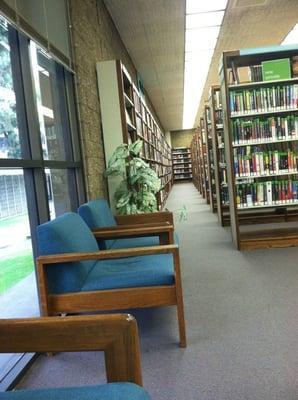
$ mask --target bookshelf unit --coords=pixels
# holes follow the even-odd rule
[[[298,80],[291,69],[293,57],[298,57],[298,48],[294,46],[276,46],[269,48],[243,50],[223,53],[220,69],[221,90],[224,112],[224,128],[230,207],[231,231],[234,244],[240,250],[263,248],[298,246],[298,160]],[[287,77],[277,68],[281,59],[289,59]],[[269,80],[266,75],[268,62],[272,65]],[[248,76],[247,80],[243,81],[243,76]],[[265,80],[260,81],[264,73]]]
[[[204,122],[206,134],[206,142],[207,164],[207,173],[209,185],[209,198],[211,211],[214,213],[217,211],[217,197],[216,193],[215,174],[214,152],[213,151],[213,136],[211,116],[211,110],[209,105],[205,105],[204,110]]]
[[[192,168],[193,182],[198,191],[202,194],[202,184],[201,180],[200,161],[200,157],[199,138],[199,134],[197,130],[196,130],[193,136],[193,137],[190,148],[191,152]]]
[[[211,203],[210,202],[210,187],[208,168],[208,160],[207,141],[207,137],[205,125],[205,120],[204,116],[200,118],[200,128],[199,132],[200,140],[200,148],[201,170],[201,177],[203,184],[203,198],[206,199],[207,204]]]
[[[210,87],[209,98],[209,102],[211,122],[212,140],[214,163],[215,186],[216,196],[217,211],[219,223],[223,226],[228,226],[230,223],[228,189],[227,178],[227,167],[225,155],[225,149],[223,125],[223,113],[220,86],[218,85],[214,85]]]
[[[130,75],[120,60],[112,60],[97,62],[97,72],[104,142],[105,160],[108,161],[116,147],[122,143],[131,143],[140,138],[143,142],[143,147],[140,155],[158,175],[161,180],[162,188],[157,194],[158,207],[160,211],[164,205],[172,186],[172,168],[171,149],[158,123],[146,103],[146,100],[141,96]],[[114,206],[113,196],[121,178],[109,177],[108,182],[109,197],[111,205]]]
[[[180,147],[178,148],[172,148],[172,152],[173,174],[173,179],[174,183],[183,181],[188,180],[192,180],[193,175],[192,174],[192,167],[191,152],[190,148],[184,147]]]

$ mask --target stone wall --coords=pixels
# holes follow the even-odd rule
[[[105,179],[103,175],[105,164],[103,146],[103,138],[101,124],[99,99],[97,86],[96,67],[96,62],[104,60],[117,59],[121,59],[132,77],[136,77],[136,71],[127,51],[111,18],[102,0],[70,0],[69,3],[71,26],[71,36],[76,75],[77,93],[79,113],[79,117],[81,128],[81,140],[84,164],[87,195],[88,199],[92,199],[103,196],[107,198],[107,188]]]
[[[179,147],[190,147],[191,141],[194,133],[194,129],[189,129],[191,130],[183,130],[171,131],[171,144],[172,148]]]

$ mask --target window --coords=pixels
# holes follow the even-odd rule
[[[35,43],[14,29],[4,18],[0,16],[0,261],[0,318],[38,316],[39,311],[34,262],[34,257],[37,253],[35,232],[37,225],[69,211],[76,211],[79,204],[85,199],[81,163],[72,73],[57,62]],[[0,387],[6,385],[14,368],[23,363],[25,355],[8,355],[0,355]]]

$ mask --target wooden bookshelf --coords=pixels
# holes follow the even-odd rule
[[[161,180],[161,189],[157,195],[158,207],[160,211],[164,205],[172,186],[172,164],[171,149],[158,122],[146,102],[146,100],[139,92],[130,75],[123,64],[118,60],[97,62],[97,71],[101,110],[104,142],[105,159],[109,160],[115,148],[122,143],[132,143],[139,139],[143,140],[143,147],[141,152],[141,156],[158,175]],[[111,177],[108,181],[109,196],[112,206],[114,193],[119,183],[119,179]]]
[[[224,111],[224,136],[230,205],[230,216],[232,237],[236,247],[240,250],[263,248],[298,246],[298,226],[290,224],[298,220],[298,115],[297,111],[298,99],[297,77],[293,76],[286,79],[277,79],[273,81],[243,82],[237,80],[238,68],[246,68],[251,72],[256,68],[260,68],[262,62],[291,58],[298,55],[298,47],[276,46],[272,48],[264,48],[263,52],[250,50],[227,52],[223,53],[222,62],[220,69],[221,91]]]
[[[202,185],[201,177],[200,164],[200,154],[199,139],[199,135],[198,130],[196,130],[193,136],[190,148],[191,151],[192,167],[193,183],[201,195],[203,190]]]
[[[213,135],[212,124],[211,109],[209,105],[205,105],[204,110],[204,121],[206,137],[206,142],[207,164],[207,174],[209,186],[209,199],[211,211],[214,213],[217,211],[217,197],[216,193],[215,172],[214,152],[213,149]]]
[[[192,166],[191,149],[186,147],[180,147],[176,148],[172,148],[172,155],[173,175],[173,179],[174,183],[175,183],[187,180],[192,180],[193,175],[192,174]]]
[[[200,142],[200,148],[201,170],[201,178],[203,183],[203,187],[204,189],[202,194],[204,199],[206,199],[207,204],[210,204],[210,186],[208,168],[208,159],[207,140],[207,136],[205,124],[205,120],[204,116],[200,118],[200,128],[199,132]]]
[[[209,97],[209,101],[211,124],[211,131],[214,162],[215,187],[216,197],[217,211],[219,223],[223,226],[226,226],[230,224],[228,191],[226,166],[224,137],[223,126],[223,114],[220,87],[219,85],[214,85],[210,87]]]

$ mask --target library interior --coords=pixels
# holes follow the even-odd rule
[[[298,398],[298,140],[298,0],[0,0],[0,400],[293,400]]]

